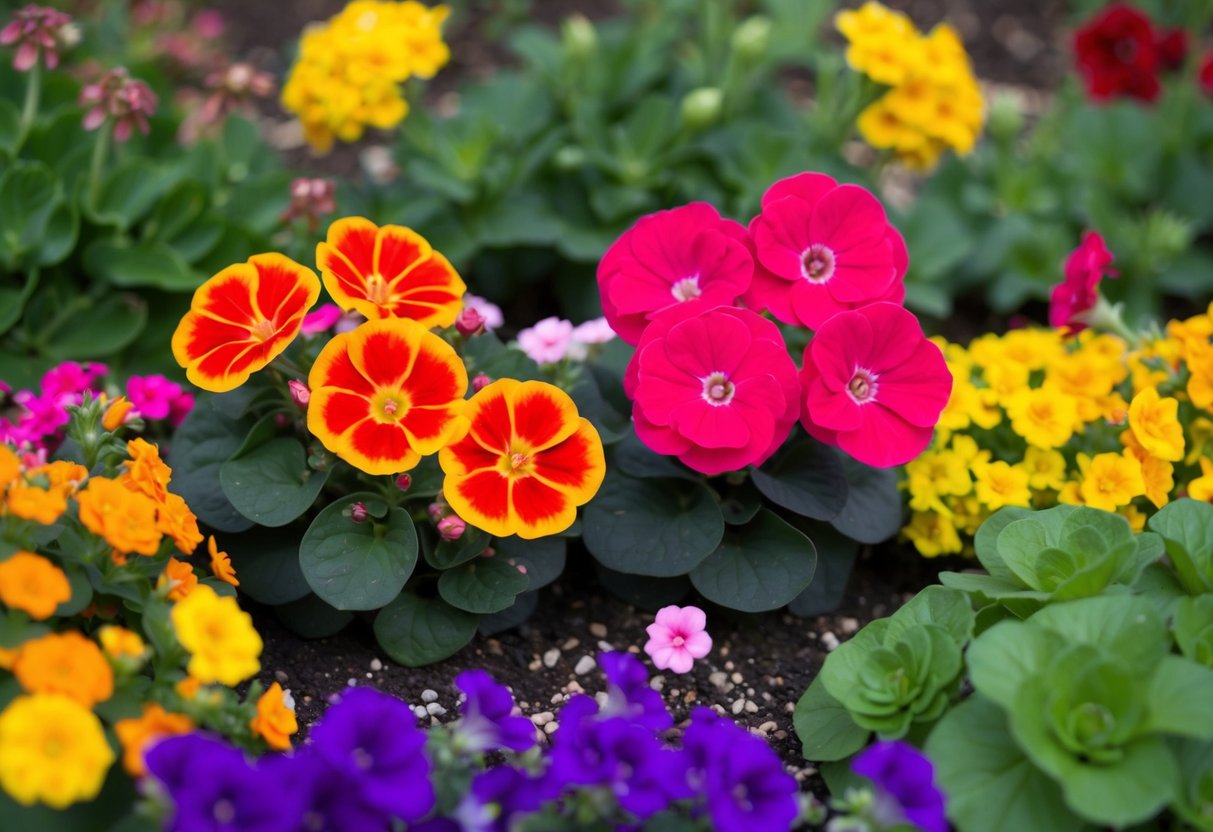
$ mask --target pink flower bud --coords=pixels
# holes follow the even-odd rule
[[[527,575],[527,567],[523,564],[519,564],[515,563],[514,565],[517,570],[520,574]]]
[[[493,558],[496,554],[496,550],[489,546],[484,549],[480,554],[480,557],[485,558]]]
[[[472,386],[473,392],[478,392],[491,383],[492,379],[484,373],[477,373],[472,380]]]
[[[350,518],[354,523],[361,524],[367,520],[369,513],[363,502],[355,502],[350,508]]]
[[[288,385],[292,400],[300,409],[306,410],[310,400],[310,390],[304,383],[293,379],[288,381]]]
[[[433,502],[427,507],[427,511],[431,519],[436,523],[442,520],[446,513],[446,507],[443,503],[437,502]]]
[[[452,541],[458,540],[462,536],[466,530],[466,523],[460,518],[454,515],[449,515],[438,522],[437,526],[439,533],[443,540]]]
[[[483,333],[485,330],[485,319],[474,307],[465,307],[458,315],[455,322],[455,327],[458,333],[466,338]]]
[[[395,483],[398,489],[402,491],[408,491],[411,487],[412,483],[412,479],[410,475],[406,473],[396,476]]]

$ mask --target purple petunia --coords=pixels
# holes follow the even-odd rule
[[[657,732],[667,730],[673,723],[660,693],[650,687],[648,673],[644,665],[632,655],[622,652],[604,652],[599,654],[598,661],[607,678],[609,685],[607,700],[602,709],[603,715],[609,717],[622,717]]]
[[[286,784],[286,789],[297,795],[302,802],[300,830],[358,830],[362,832],[387,832],[392,822],[389,815],[367,804],[362,797],[358,781],[335,769],[317,755],[312,745],[301,747],[294,755],[268,755],[262,759],[262,764],[275,769]]]
[[[464,672],[456,678],[455,684],[467,697],[461,707],[463,715],[458,727],[457,741],[462,748],[473,753],[492,751],[507,748],[516,752],[523,752],[535,745],[535,726],[528,718],[513,715],[515,704],[512,696],[507,688],[496,683],[488,672],[477,669]]]
[[[945,812],[945,797],[934,781],[934,771],[932,763],[921,751],[903,741],[886,741],[873,744],[854,757],[851,763],[851,771],[872,781],[875,793],[874,817],[884,825],[890,826],[900,823],[909,823],[926,832],[946,832],[949,828]]]

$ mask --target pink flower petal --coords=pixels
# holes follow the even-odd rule
[[[804,201],[810,210],[825,194],[837,187],[837,181],[828,175],[814,172],[806,172],[781,179],[771,185],[763,195],[761,203],[764,211],[768,204],[786,197],[795,197]]]
[[[863,426],[857,430],[837,433],[839,447],[858,461],[877,468],[886,468],[901,465],[913,459],[926,449],[933,437],[933,428],[912,425],[880,404],[871,404],[860,409],[865,419]]]

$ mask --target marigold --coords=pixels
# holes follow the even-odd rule
[[[0,493],[10,484],[14,482],[20,477],[21,471],[20,459],[12,448],[0,441]]]
[[[1185,441],[1182,426],[1178,419],[1178,401],[1172,397],[1161,398],[1157,390],[1151,387],[1141,391],[1132,399],[1129,409],[1129,424],[1138,443],[1151,455],[1167,461],[1178,461],[1183,459]]]
[[[42,556],[23,550],[18,550],[4,561],[0,561],[0,602],[13,609],[20,609],[36,620],[43,620],[50,617],[58,606],[71,599],[71,586],[63,570]]]
[[[187,669],[189,675],[205,684],[216,682],[233,686],[255,674],[260,668],[259,658],[263,645],[248,613],[241,610],[234,597],[220,597],[210,586],[199,584],[187,597],[174,605],[171,611],[171,618],[179,641],[191,655]]]
[[[143,703],[143,711],[141,716],[117,721],[113,727],[123,748],[123,768],[133,777],[142,777],[146,772],[144,760],[144,751],[155,743],[164,738],[187,733],[195,727],[189,716],[166,711],[160,704],[153,702]]]
[[[227,553],[218,549],[216,540],[213,535],[208,538],[208,550],[212,572],[216,578],[233,586],[240,586],[234,569]]]
[[[412,229],[394,225],[379,226],[362,216],[338,220],[330,225],[325,242],[317,244],[316,257],[325,287],[338,305],[347,310],[355,310],[370,319],[403,318],[415,320],[426,328],[451,326],[460,310],[466,285],[447,259]]]
[[[483,388],[469,402],[463,420],[471,427],[463,438],[439,451],[439,461],[445,476],[442,493],[456,514],[468,523],[498,537],[517,534],[528,539],[556,534],[569,528],[575,520],[577,508],[592,499],[606,474],[603,446],[595,427],[579,414],[571,398],[557,387],[542,382],[501,379]]]
[[[122,463],[126,471],[119,479],[122,484],[132,490],[141,492],[158,503],[163,503],[167,494],[167,486],[171,479],[171,468],[161,460],[158,447],[141,438],[135,438],[127,442],[127,451],[130,458]]]
[[[466,369],[452,347],[417,322],[399,317],[365,323],[353,331],[337,335],[326,344],[313,365],[308,380],[311,396],[307,414],[308,428],[327,448],[362,471],[372,474],[394,474],[413,468],[423,455],[432,454],[454,439],[462,424],[455,419],[462,410],[468,383]]]
[[[274,682],[257,701],[257,712],[250,722],[250,727],[254,734],[263,738],[271,749],[287,752],[291,746],[290,736],[299,730],[293,702],[278,682]]]
[[[979,501],[991,510],[1007,506],[1029,507],[1031,500],[1028,472],[1021,466],[1013,466],[1003,461],[995,461],[982,466],[975,471],[976,483],[975,492]]]
[[[158,589],[168,588],[166,597],[172,601],[179,601],[189,596],[199,583],[192,566],[171,556],[167,562],[163,571],[158,578],[156,585]]]
[[[32,693],[58,693],[73,699],[86,707],[90,707],[109,698],[113,692],[113,672],[103,653],[96,644],[78,632],[70,631],[62,633],[52,633],[24,643],[21,648],[13,669],[14,674],[24,689]]]
[[[196,290],[189,310],[180,322],[172,337],[171,346],[174,357],[185,370],[191,383],[211,392],[225,392],[236,388],[278,356],[298,334],[305,315],[319,297],[321,283],[313,271],[280,254],[269,253],[252,256],[247,262],[231,265],[210,278]]]
[[[50,525],[60,518],[67,509],[67,495],[62,489],[46,489],[33,485],[16,482],[9,486],[6,498],[6,511],[19,518],[32,521],[44,525]]]
[[[61,695],[39,694],[15,698],[0,715],[0,785],[17,802],[28,807],[39,801],[54,809],[62,809],[78,801],[91,800],[99,793],[107,772],[115,758],[99,720],[92,712],[72,699]]]
[[[157,507],[156,526],[160,532],[170,537],[178,549],[185,554],[192,554],[203,539],[196,517],[183,498],[176,494],[168,492],[163,503]]]
[[[156,504],[144,494],[127,489],[117,481],[101,477],[95,477],[89,481],[88,487],[75,495],[79,508],[79,518],[88,530],[103,538],[120,554],[132,552],[149,556],[157,553],[161,541],[161,533],[157,526]]]
[[[1088,459],[1083,453],[1078,456],[1079,463],[1083,476],[1079,489],[1083,502],[1088,506],[1108,511],[1115,511],[1131,502],[1133,498],[1144,495],[1146,488],[1140,464],[1131,454],[1102,453]]]

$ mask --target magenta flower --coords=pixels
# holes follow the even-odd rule
[[[127,382],[127,397],[137,411],[145,418],[151,420],[167,419],[170,415],[174,404],[184,393],[180,385],[159,374],[155,374],[143,377],[133,375]]]
[[[701,473],[713,475],[761,464],[784,442],[796,420],[799,409],[796,369],[776,325],[752,311],[722,306],[707,308],[700,301],[671,308],[652,321],[629,365],[624,380],[625,393],[632,399],[636,434],[641,441],[657,453],[677,456],[684,464]]]
[[[492,331],[501,327],[504,323],[504,318],[501,308],[484,298],[466,293],[463,298],[464,309],[474,309],[481,317],[486,331]]]
[[[83,120],[84,130],[95,130],[108,120],[112,120],[114,125],[114,139],[119,142],[126,142],[136,128],[145,135],[149,132],[148,118],[154,114],[158,101],[157,97],[144,82],[131,78],[125,68],[119,67],[106,72],[97,82],[84,86],[79,97],[79,105],[89,108]]]
[[[682,607],[671,605],[662,608],[657,612],[654,623],[647,626],[646,631],[650,637],[644,648],[658,670],[668,669],[675,673],[689,673],[695,660],[705,657],[712,648],[712,639],[706,631],[706,616],[703,610],[695,606]]]
[[[1081,243],[1068,257],[1065,264],[1063,281],[1053,288],[1050,297],[1049,322],[1054,328],[1064,328],[1067,335],[1074,335],[1087,327],[1086,315],[1095,307],[1098,300],[1098,286],[1104,276],[1116,277],[1118,273],[1107,267],[1113,262],[1113,257],[1101,235],[1094,231],[1086,231]]]
[[[839,185],[833,178],[821,173],[803,173],[775,182],[763,196],[761,213],[751,221],[750,230],[756,253],[754,281],[745,296],[746,305],[759,311],[768,310],[781,321],[817,329],[835,313],[882,301],[900,303],[904,296],[903,278],[908,267],[908,255],[902,237],[889,223],[881,203],[867,189],[849,184]]]
[[[342,309],[333,303],[326,303],[305,315],[300,331],[303,335],[308,336],[325,332],[335,326],[342,316]]]
[[[744,227],[734,221],[721,218],[714,207],[706,203],[698,202],[642,217],[607,250],[596,272],[603,310],[613,330],[627,343],[637,345],[648,322],[664,309],[697,298],[709,305],[731,305],[747,290],[753,277],[754,265]]]
[[[904,464],[922,452],[931,441],[933,430],[950,395],[953,381],[940,349],[926,338],[916,318],[901,306],[879,302],[852,311],[839,313],[822,325],[806,349],[800,377],[804,394],[801,423],[811,435],[844,451],[863,464],[883,468]]]
[[[571,322],[557,317],[549,317],[538,322],[532,327],[522,330],[518,335],[518,346],[533,360],[539,364],[549,364],[556,363],[564,359],[572,342],[573,326]]]
[[[0,45],[18,44],[12,66],[19,72],[29,71],[41,59],[47,69],[57,68],[59,61],[58,48],[71,43],[74,36],[69,33],[72,20],[69,15],[51,8],[30,4],[14,13],[12,20],[0,31]]]

